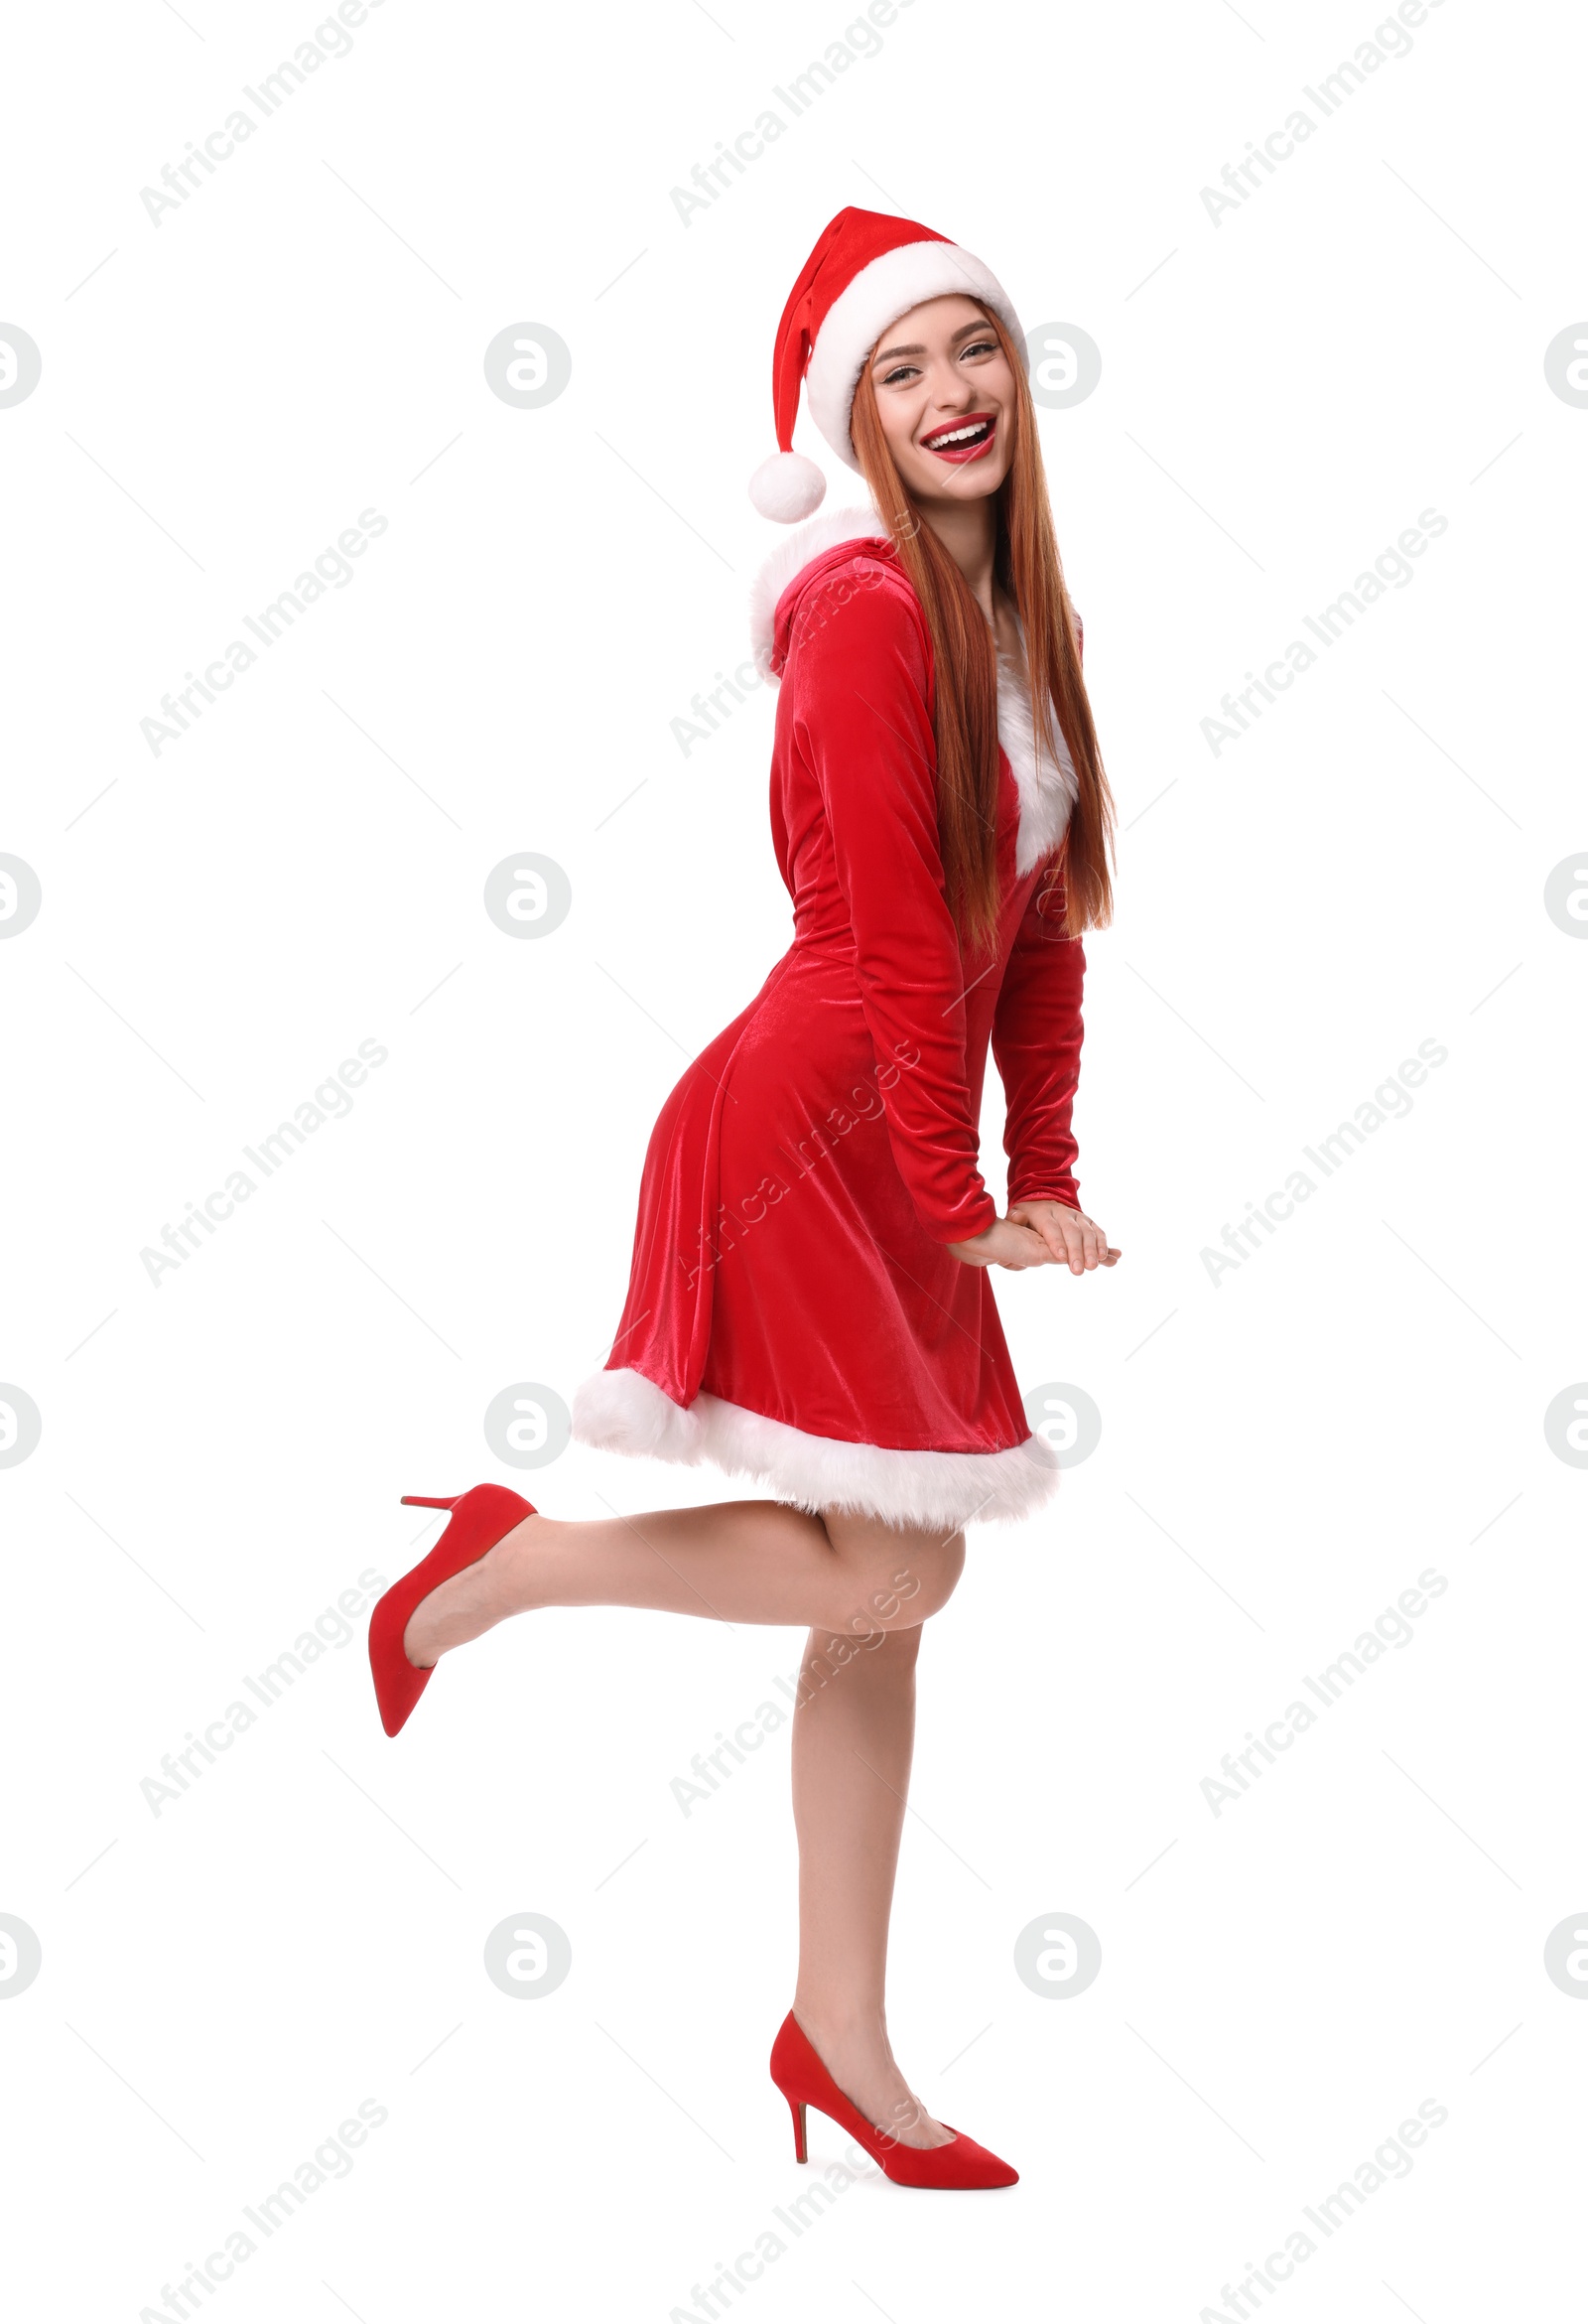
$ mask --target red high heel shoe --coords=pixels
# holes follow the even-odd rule
[[[900,2185],[944,2190],[1001,2187],[1017,2183],[1019,2173],[992,2152],[956,2129],[951,2144],[928,2148],[910,2146],[869,2124],[834,2082],[791,2010],[780,2028],[771,2053],[771,2077],[789,2104],[793,2116],[796,2159],[806,2163],[806,2108],[812,2105],[838,2123],[869,2153],[889,2179]]]
[[[401,1496],[403,1505],[451,1510],[452,1520],[428,1556],[387,1590],[372,1610],[368,1640],[371,1669],[383,1726],[388,1736],[395,1736],[409,1717],[437,1666],[419,1667],[410,1662],[402,1645],[407,1624],[418,1604],[442,1583],[480,1559],[535,1508],[508,1488],[485,1482],[453,1499]]]

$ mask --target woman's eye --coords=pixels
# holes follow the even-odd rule
[[[914,374],[914,366],[905,364],[897,366],[884,375],[881,384],[886,385],[899,384]]]
[[[975,342],[962,351],[965,356],[976,354],[989,354],[995,351],[995,342],[992,341]]]

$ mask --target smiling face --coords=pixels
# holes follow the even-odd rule
[[[1016,389],[1009,364],[984,311],[966,296],[952,295],[933,299],[907,312],[882,334],[868,365],[882,431],[895,466],[912,496],[921,503],[981,499],[996,492],[1009,471],[1016,418]]]

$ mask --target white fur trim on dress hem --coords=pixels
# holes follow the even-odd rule
[[[815,1435],[703,1392],[689,1408],[678,1405],[646,1376],[627,1368],[602,1370],[578,1388],[573,1403],[573,1437],[590,1447],[688,1464],[712,1463],[730,1475],[749,1477],[770,1487],[779,1501],[816,1513],[829,1508],[870,1515],[897,1527],[956,1529],[966,1523],[1018,1519],[1043,1505],[1057,1488],[1061,1471],[1051,1447],[1038,1435],[996,1453],[965,1453],[880,1446]]]

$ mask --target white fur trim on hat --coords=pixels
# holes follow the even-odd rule
[[[850,438],[850,422],[854,391],[869,351],[888,325],[917,305],[941,296],[961,294],[992,307],[1025,360],[1024,336],[1010,301],[988,267],[956,244],[940,241],[919,241],[898,246],[861,269],[828,311],[813,348],[805,383],[809,410],[826,441],[851,469],[860,468]]]

